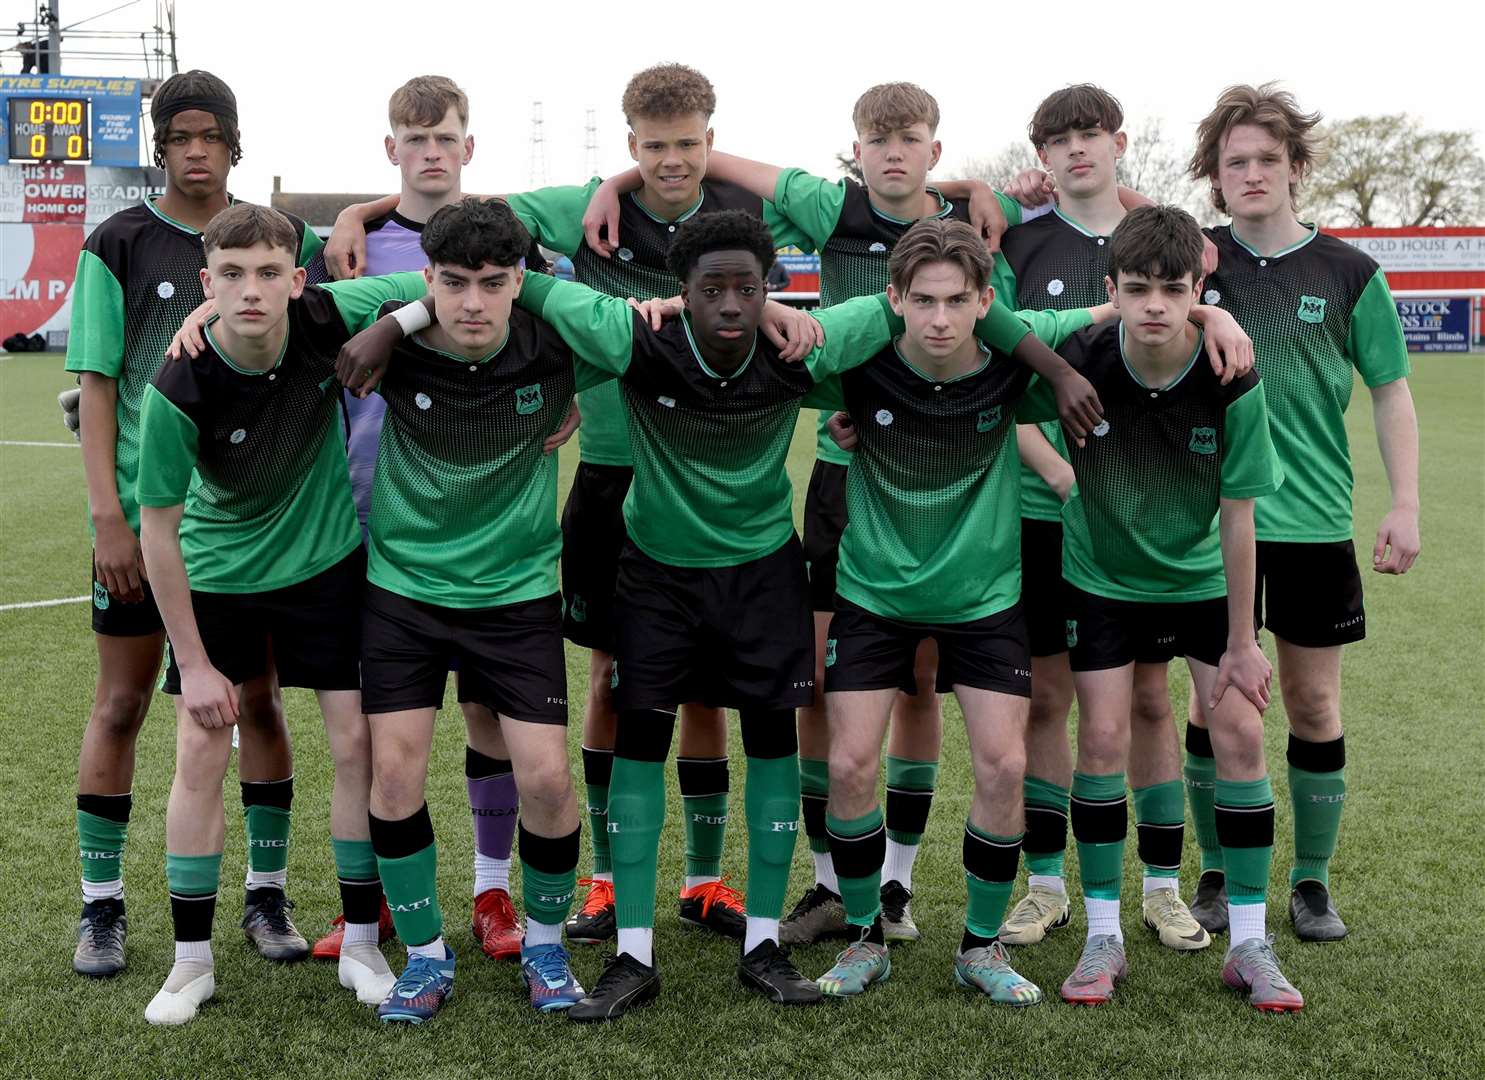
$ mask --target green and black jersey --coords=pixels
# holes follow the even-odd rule
[[[140,409],[145,390],[164,361],[165,350],[187,316],[205,301],[200,274],[206,263],[199,231],[163,215],[152,196],[144,203],[112,215],[88,236],[80,253],[74,282],[66,370],[73,373],[95,372],[118,380],[116,485],[125,518],[137,534],[139,524],[135,490],[138,470]],[[288,215],[299,237],[298,265],[306,265],[323,244],[301,220]]]
[[[472,360],[432,348],[417,335],[399,344],[379,389],[386,403],[371,498],[368,578],[375,585],[408,598],[450,608],[486,608],[523,602],[555,594],[561,539],[556,509],[557,457],[543,453],[543,442],[562,424],[576,390],[573,353],[551,326],[523,310],[512,310],[506,339],[486,357]],[[528,273],[524,287],[550,278]]]
[[[981,619],[1014,605],[1020,599],[1019,488],[1014,433],[1018,406],[1034,381],[1031,371],[1000,350],[982,345],[982,363],[970,372],[945,380],[915,366],[900,352],[900,338],[839,378],[845,406],[855,420],[859,442],[846,479],[848,523],[841,541],[837,585],[839,595],[876,615],[913,622],[952,623]],[[1089,322],[1087,311],[1027,316],[1041,338],[1053,347]],[[1050,387],[1038,381],[1028,407],[1035,419],[1058,415]]]
[[[742,209],[761,217],[770,227],[778,246],[796,243],[799,238],[768,203],[736,186],[704,180],[697,203],[672,222],[654,216],[632,192],[620,198],[620,235],[622,246],[608,259],[597,254],[585,244],[581,218],[602,181],[595,177],[585,185],[546,188],[508,197],[509,205],[537,241],[572,258],[576,281],[611,297],[643,300],[678,295],[681,284],[665,263],[670,244],[679,225],[696,214]],[[583,393],[579,400],[584,421],[578,432],[582,461],[602,465],[632,465],[632,458],[616,386],[607,384]]]
[[[1098,306],[1107,300],[1105,281],[1111,237],[1095,234],[1055,209],[1006,233],[991,276],[999,300],[1017,309],[1045,309],[1066,310]],[[1061,500],[1032,467],[1021,463],[1021,517],[1057,522],[1061,515]],[[1038,428],[1062,457],[1067,458],[1066,440],[1059,422],[1039,423]]]
[[[1262,372],[1274,443],[1287,478],[1281,490],[1256,504],[1257,539],[1271,541],[1329,543],[1353,538],[1353,476],[1344,417],[1352,393],[1354,368],[1370,388],[1406,377],[1411,367],[1394,302],[1382,270],[1369,256],[1311,226],[1305,240],[1272,256],[1260,256],[1226,226],[1207,230],[1219,253],[1219,267],[1207,280],[1203,299],[1230,312],[1254,342],[1257,365]]]
[[[1217,598],[1227,594],[1217,519],[1221,500],[1257,498],[1278,490],[1284,474],[1271,442],[1262,384],[1255,370],[1225,386],[1202,358],[1200,338],[1183,373],[1167,387],[1156,389],[1144,384],[1124,357],[1122,321],[1110,320],[1074,334],[1058,350],[1094,386],[1104,407],[1104,420],[1081,446],[1069,445],[1069,458],[1077,478],[1074,492],[1064,507],[1063,577],[1078,589],[1113,599],[1147,602],[1183,602]]]
[[[141,413],[137,497],[138,505],[160,507],[184,504],[179,543],[192,590],[216,593],[257,593],[285,587],[310,578],[340,560],[360,543],[340,421],[341,388],[334,371],[340,345],[373,320],[379,305],[390,297],[420,297],[426,288],[421,274],[410,273],[310,286],[288,308],[289,329],[280,356],[271,370],[239,368],[221,349],[207,324],[208,347],[198,357],[165,363],[145,390]]]
[[[916,222],[888,216],[872,206],[867,187],[849,178],[834,183],[792,167],[781,172],[776,186],[774,205],[778,212],[809,238],[801,247],[820,253],[820,306],[826,308],[850,298],[884,293],[889,281],[889,259],[897,241]],[[852,454],[835,444],[827,429],[828,413],[821,413],[817,425],[817,458],[837,464],[849,465]],[[968,202],[951,202],[934,189],[928,189],[938,200],[938,208],[931,217],[969,221]],[[1009,223],[1016,225],[1022,221],[1022,208],[1012,198],[996,193]]]
[[[584,359],[621,377],[620,386],[634,458],[635,477],[624,507],[629,536],[642,551],[659,562],[682,567],[734,566],[768,555],[785,543],[793,532],[792,488],[784,465],[801,403],[831,404],[839,400],[839,386],[815,388],[815,380],[869,359],[891,340],[890,310],[883,296],[862,298],[819,313],[827,340],[800,364],[785,363],[761,334],[743,364],[734,372],[715,372],[701,356],[686,319],[671,320],[657,334],[621,301],[600,297],[579,284],[530,278],[518,301],[551,322]],[[1026,326],[999,308],[1002,317],[987,333],[1008,350],[1026,333]]]

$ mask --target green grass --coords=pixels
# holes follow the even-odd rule
[[[1423,429],[1423,558],[1403,580],[1367,575],[1370,639],[1347,650],[1344,683],[1351,791],[1332,881],[1353,935],[1338,946],[1300,946],[1287,928],[1282,884],[1290,854],[1282,706],[1268,713],[1269,752],[1281,801],[1271,917],[1285,969],[1307,996],[1299,1017],[1261,1017],[1217,983],[1221,946],[1190,957],[1162,951],[1126,912],[1132,974],[1112,1008],[1082,1011],[1052,1001],[1025,1012],[1000,1011],[954,988],[949,973],[964,903],[959,839],[971,792],[960,712],[948,702],[943,773],[915,876],[922,943],[895,950],[893,980],[858,1002],[783,1013],[737,988],[732,948],[681,928],[673,914],[682,853],[675,790],[663,850],[657,947],[666,987],[659,1005],[598,1031],[530,1013],[514,967],[484,960],[467,931],[471,847],[457,710],[445,710],[438,731],[428,798],[442,847],[440,882],[450,941],[459,954],[458,992],[436,1023],[422,1030],[384,1030],[337,985],[333,965],[274,968],[252,955],[237,933],[243,853],[240,815],[231,812],[217,929],[218,996],[186,1030],[150,1029],[141,1012],[171,963],[171,938],[163,875],[163,809],[174,757],[170,703],[157,697],[141,740],[127,865],[131,926],[128,972],[106,983],[75,978],[69,964],[78,905],[73,803],[77,749],[91,699],[96,659],[85,604],[0,612],[0,786],[10,826],[0,831],[0,937],[16,966],[0,1017],[0,1076],[280,1075],[803,1076],[1447,1076],[1477,1073],[1485,1035],[1479,883],[1485,875],[1480,813],[1485,644],[1481,538],[1485,517],[1485,374],[1479,357],[1419,357],[1413,382]],[[0,604],[82,595],[89,557],[80,455],[74,449],[0,446]],[[290,879],[300,927],[311,934],[339,910],[326,835],[330,770],[311,696],[294,690],[284,695],[297,742],[296,827]],[[66,441],[52,397],[69,382],[56,355],[0,358],[0,440]],[[1357,465],[1357,547],[1368,550],[1386,498],[1365,391],[1359,389],[1349,420]],[[1052,998],[1081,946],[1081,911],[1070,927],[1015,960]],[[811,423],[802,421],[791,459],[799,504],[812,457]],[[581,716],[587,656],[568,650],[572,716]],[[795,954],[811,975],[829,966],[833,950],[821,945]],[[580,950],[575,963],[589,985],[600,969],[598,951]],[[800,841],[790,898],[809,882],[809,859]],[[742,877],[739,812],[725,863]],[[1184,715],[1185,670],[1171,679],[1178,715]],[[1126,897],[1139,892],[1131,836]],[[1188,829],[1186,892],[1197,860]],[[740,808],[743,766],[734,766],[734,806]],[[564,486],[577,455],[564,453]]]

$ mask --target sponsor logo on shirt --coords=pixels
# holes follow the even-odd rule
[[[1216,432],[1214,428],[1197,426],[1192,428],[1189,446],[1191,452],[1204,455],[1210,455],[1215,453],[1217,449],[1217,443]]]
[[[1326,298],[1301,295],[1297,315],[1300,320],[1308,323],[1317,324],[1323,322],[1325,316]]]
[[[668,408],[676,408],[676,401],[674,398],[662,395],[657,398],[657,401],[662,405]]]
[[[529,415],[540,410],[544,403],[544,398],[540,382],[519,388],[515,392],[515,410],[518,415]]]
[[[1108,420],[1101,420],[1092,430],[1092,434],[1097,437],[1103,437],[1109,432],[1110,426]]]
[[[162,281],[157,286],[156,291],[159,298],[167,300],[173,297],[175,291],[175,287],[171,281]]]
[[[1046,286],[1046,290],[1049,295],[1054,297],[1059,296],[1065,291],[1065,283],[1060,279],[1053,278]]]
[[[414,399],[416,406],[421,410],[428,410],[431,406],[432,402],[430,397],[426,393],[419,392]]]
[[[633,260],[634,254],[631,249],[624,247],[619,247],[615,253],[620,260],[628,262]]]
[[[886,245],[879,241],[871,244],[868,249],[868,253],[878,254],[885,253],[887,249]]]
[[[1203,301],[1209,305],[1215,305],[1219,303],[1222,297],[1219,290],[1214,288],[1206,290],[1203,296]]]
[[[245,429],[240,428],[235,430],[229,435],[229,442],[235,445],[240,444],[246,439],[246,433]]]
[[[977,416],[976,425],[976,432],[981,433],[989,432],[1000,423],[1002,416],[1002,407],[998,405],[991,408],[980,411]]]
[[[889,410],[885,409],[880,409],[875,414],[875,419],[878,424],[885,427],[893,423],[895,418]]]

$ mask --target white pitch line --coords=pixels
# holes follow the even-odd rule
[[[89,601],[92,596],[84,595],[74,597],[46,600],[15,603],[0,605],[0,611],[40,608],[64,605]]]
[[[0,440],[0,446],[52,447],[57,448],[80,448],[80,444],[76,442],[71,443],[59,442],[27,441],[17,440]]]

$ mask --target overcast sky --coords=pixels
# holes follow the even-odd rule
[[[1122,99],[1129,129],[1159,115],[1169,136],[1187,146],[1195,123],[1226,84],[1280,79],[1308,106],[1333,117],[1409,111],[1435,127],[1471,129],[1485,150],[1479,47],[1485,36],[1485,4],[1455,0],[1382,6],[1372,15],[1356,3],[1118,3],[929,5],[917,3],[656,4],[650,16],[642,6],[569,0],[504,5],[440,0],[380,2],[178,0],[177,17],[179,65],[206,68],[224,77],[237,93],[245,152],[231,185],[237,196],[266,201],[275,174],[293,191],[392,190],[398,177],[383,155],[387,96],[403,80],[418,74],[449,74],[469,93],[476,152],[465,174],[465,190],[490,194],[529,188],[532,101],[544,103],[547,183],[576,183],[585,178],[585,112],[595,109],[599,169],[606,174],[628,165],[620,98],[629,76],[652,63],[675,60],[700,68],[716,85],[716,147],[835,176],[834,153],[851,146],[851,105],[862,90],[878,81],[911,80],[932,91],[942,108],[943,163],[934,175],[949,178],[959,163],[1024,138],[1026,122],[1039,99],[1060,85],[1096,81]],[[155,3],[144,1],[88,26],[139,30],[151,21]],[[79,60],[67,63],[68,74],[139,74],[143,63],[111,65]],[[63,0],[64,24],[116,6],[122,0]],[[6,0],[6,21],[30,16],[30,0]]]

